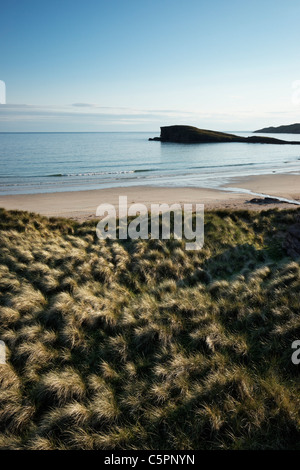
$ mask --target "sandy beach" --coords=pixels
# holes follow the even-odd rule
[[[258,196],[243,192],[248,191],[268,196],[286,198],[300,202],[300,175],[277,174],[273,175],[256,176],[231,179],[231,183],[218,190],[192,187],[172,188],[145,186],[123,187],[84,191],[0,196],[0,206],[8,210],[24,210],[41,214],[49,217],[53,216],[66,217],[81,221],[95,217],[98,204],[107,203],[118,206],[119,196],[127,196],[129,204],[142,203],[149,207],[153,203],[181,203],[200,203],[205,205],[206,210],[219,209],[238,209],[263,210],[267,208],[298,208],[297,204],[281,203],[264,203],[262,195],[260,204],[249,202]],[[226,188],[235,188],[235,192]]]
[[[254,192],[267,194],[274,197],[281,197],[300,201],[300,175],[294,174],[271,174],[269,175],[253,176],[245,178],[233,178],[230,184],[226,185],[226,187],[242,188]]]

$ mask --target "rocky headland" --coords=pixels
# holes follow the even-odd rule
[[[275,133],[294,134],[300,134],[300,123],[294,123],[296,124],[277,126],[279,127],[268,127],[258,130],[254,131],[254,133]]]
[[[300,145],[300,141],[293,141],[293,142],[272,138],[259,136],[243,137],[232,134],[209,130],[200,129],[192,126],[182,125],[169,126],[161,127],[161,133],[160,137],[149,138],[152,141],[182,143],[215,143],[234,142],[251,143],[274,144],[279,144]]]

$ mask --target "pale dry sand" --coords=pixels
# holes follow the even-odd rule
[[[205,204],[205,210],[218,209],[243,209],[260,210],[277,207],[281,209],[288,208],[299,208],[299,206],[285,203],[263,204],[249,203],[256,196],[249,194],[243,194],[242,190],[245,189],[262,194],[287,198],[300,201],[300,175],[287,175],[273,175],[234,178],[228,186],[232,188],[241,188],[241,192],[231,192],[227,190],[216,190],[201,188],[173,188],[142,186],[138,186],[127,188],[117,188],[44,194],[0,196],[0,206],[8,210],[24,210],[48,216],[66,217],[81,221],[96,217],[97,206],[104,203],[112,204],[118,207],[119,196],[127,196],[128,204],[143,203],[150,209],[151,204],[160,203],[181,203]]]
[[[300,201],[300,175],[294,174],[272,174],[270,175],[266,175],[237,178],[233,178],[231,182],[226,187],[242,188],[250,190],[254,192],[267,194],[274,197],[281,197]]]

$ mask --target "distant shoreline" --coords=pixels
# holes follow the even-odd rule
[[[254,131],[254,133],[259,133],[278,134],[300,134],[300,123],[294,123],[296,124],[277,126],[279,127],[272,127],[274,126],[264,128]]]

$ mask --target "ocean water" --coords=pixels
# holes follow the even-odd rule
[[[119,133],[0,133],[0,195],[28,194],[96,189],[123,186],[148,185],[176,187],[187,186],[217,188],[230,182],[232,177],[275,173],[300,173],[300,146],[235,143],[201,144],[177,144],[148,141],[149,138],[160,134],[155,132]],[[300,135],[281,135],[273,136],[286,140],[300,140]],[[252,133],[228,131],[244,137]]]

